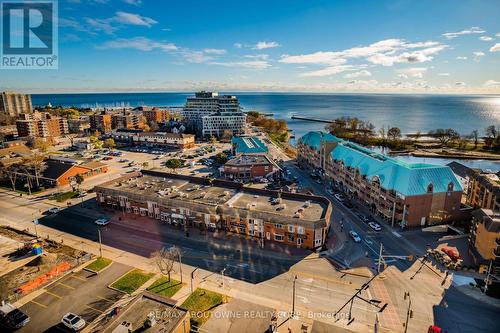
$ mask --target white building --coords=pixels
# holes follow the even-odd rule
[[[182,112],[182,115],[186,121],[194,126],[202,137],[220,136],[229,131],[232,135],[245,134],[246,116],[242,111],[238,100],[236,96],[223,95],[219,96],[217,92],[207,92],[203,91],[195,93],[195,97],[188,97],[186,104]]]

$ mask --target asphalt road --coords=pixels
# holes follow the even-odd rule
[[[132,267],[115,262],[99,274],[95,275],[86,271],[82,271],[68,275],[46,288],[46,291],[23,306],[21,310],[31,317],[28,325],[16,332],[64,332],[71,331],[61,324],[61,320],[64,315],[69,312],[75,313],[81,316],[87,323],[91,322],[124,295],[106,287],[122,275],[131,269]]]
[[[272,251],[259,249],[255,241],[235,236],[227,236],[223,238],[215,238],[210,235],[199,235],[199,231],[191,229],[191,237],[186,237],[183,230],[168,225],[164,225],[155,220],[148,218],[138,218],[134,215],[126,214],[127,219],[119,222],[120,213],[115,211],[116,215],[106,227],[102,228],[102,243],[106,245],[149,258],[156,251],[163,247],[178,246],[182,251],[182,262],[189,265],[199,267],[219,274],[225,267],[225,275],[250,282],[256,283],[266,280],[289,270],[290,266],[301,260],[311,252],[304,250],[293,255],[277,254]],[[96,218],[95,211],[92,211],[93,215],[85,215],[80,211],[68,208],[55,215],[47,216],[39,220],[41,224],[68,233],[94,241],[98,241],[98,228],[93,222]],[[111,210],[106,214],[110,216]]]

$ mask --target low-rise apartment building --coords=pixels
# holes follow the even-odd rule
[[[403,227],[413,227],[431,225],[467,218],[469,211],[461,206],[462,186],[449,167],[419,163],[410,164],[370,150],[359,145],[340,139],[328,134],[314,132],[307,134],[299,140],[299,162],[315,169],[320,169],[325,178],[331,182],[337,188],[345,192],[351,199],[359,201],[369,207],[373,214],[380,215],[392,225],[399,224]]]
[[[165,109],[153,108],[151,109],[144,109],[143,108],[142,113],[148,124],[149,123],[162,123],[169,120],[172,116],[170,110]]]
[[[111,117],[111,125],[112,129],[117,129],[121,128],[126,129],[139,129],[144,127],[144,122],[141,114],[137,114],[122,112],[124,113],[114,114]]]
[[[305,248],[317,248],[325,244],[332,208],[330,201],[324,197],[251,188],[229,181],[144,170],[139,173],[133,173],[95,187],[96,197],[98,204],[114,208],[124,213],[145,216],[167,223],[183,227],[187,233],[190,227],[212,230],[218,229],[253,237],[261,242],[272,241]]]
[[[48,113],[36,113],[32,114],[23,114],[16,122],[17,131],[19,137],[29,137],[52,138],[60,137],[69,133],[68,124],[66,119],[59,117],[53,116]]]
[[[500,274],[500,213],[495,213],[489,209],[477,209],[472,215],[472,225],[469,238],[469,250],[473,257],[476,264],[482,266],[482,271],[485,271],[491,261],[497,274]]]
[[[226,178],[234,180],[244,180],[242,181],[254,180],[264,178],[270,178],[279,179],[281,171],[279,167],[268,155],[264,154],[259,155],[257,154],[241,154],[225,163],[222,174]]]
[[[111,131],[112,127],[112,121],[111,114],[106,114],[105,112],[101,112],[101,113],[94,114],[89,116],[90,128],[93,131],[98,131],[104,133]]]
[[[475,169],[468,182],[467,200],[467,204],[475,208],[482,208],[489,209],[496,213],[500,213],[500,179],[497,174],[476,170]]]

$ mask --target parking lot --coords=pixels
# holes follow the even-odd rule
[[[23,306],[21,310],[27,314],[30,318],[29,324],[17,332],[72,332],[61,323],[62,318],[67,312],[72,312],[82,317],[87,323],[91,322],[124,295],[120,292],[116,291],[106,287],[132,268],[129,266],[117,263],[113,263],[106,269],[97,275],[87,271],[83,270],[79,272],[69,274],[46,288],[44,292]]]

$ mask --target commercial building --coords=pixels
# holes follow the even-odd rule
[[[60,160],[54,160],[50,159],[45,162],[45,166],[43,170],[41,179],[45,185],[55,187],[59,186],[70,185],[72,181],[75,181],[75,177],[79,174],[85,179],[105,173],[108,171],[108,166],[103,163],[94,161],[86,162],[79,164],[73,162]]]
[[[233,135],[239,135],[244,134],[246,123],[246,116],[242,111],[238,100],[236,96],[223,95],[219,96],[217,92],[207,92],[203,91],[195,93],[195,97],[188,97],[184,108],[182,114],[185,120],[195,128],[200,136],[205,137],[209,137],[213,136],[218,137],[228,134]]]
[[[480,270],[484,271],[491,261],[494,265],[495,270],[494,274],[500,274],[500,213],[495,213],[489,209],[479,209],[473,212],[472,225],[469,238],[469,249],[477,265],[481,265],[484,267]]]
[[[266,154],[270,152],[268,148],[258,137],[252,136],[239,136],[237,137],[233,137],[231,141],[232,147],[232,151],[234,155],[245,154]]]
[[[19,115],[20,119],[16,121],[17,132],[19,137],[29,137],[52,138],[60,137],[69,133],[68,124],[66,119],[60,117],[54,116],[44,112],[44,113],[25,114]]]
[[[2,92],[0,95],[0,114],[4,114],[13,117],[23,114],[29,113],[33,113],[32,103],[31,99],[31,95],[27,94],[14,93],[10,92]]]
[[[259,155],[257,154],[241,154],[225,163],[223,167],[223,177],[234,180],[242,180],[246,181],[251,180],[255,180],[263,178],[271,178],[278,179],[280,178],[281,170],[277,164],[266,154]]]
[[[139,130],[118,130],[110,133],[110,136],[118,142],[122,142],[132,144],[144,144],[154,146],[163,146],[181,149],[187,149],[193,147],[195,144],[195,136],[191,134],[156,132],[143,132]]]
[[[467,200],[467,204],[476,208],[482,208],[489,209],[496,213],[500,213],[500,179],[497,174],[486,172],[479,170],[474,170],[474,172],[471,176],[468,183]]]
[[[330,134],[318,132],[310,132],[299,139],[298,148],[298,160],[301,164],[320,171],[325,179],[331,181],[333,186],[343,191],[353,200],[359,200],[371,209],[372,213],[379,215],[385,219],[392,225],[399,224],[404,227],[413,227],[431,225],[467,218],[470,210],[461,206],[462,186],[449,167],[419,163],[411,164],[372,151],[361,146],[338,138]]]
[[[124,213],[146,216],[171,224],[183,227],[188,231],[190,227],[212,230],[219,229],[254,237],[261,242],[272,241],[305,248],[317,248],[325,243],[332,209],[330,201],[324,197],[244,187],[242,184],[229,181],[144,170],[139,173],[133,173],[95,187],[96,197],[99,204],[120,210]]]
[[[90,128],[93,131],[99,131],[103,133],[106,133],[112,130],[112,123],[111,114],[108,114],[103,111],[100,113],[94,114],[89,116]]]

